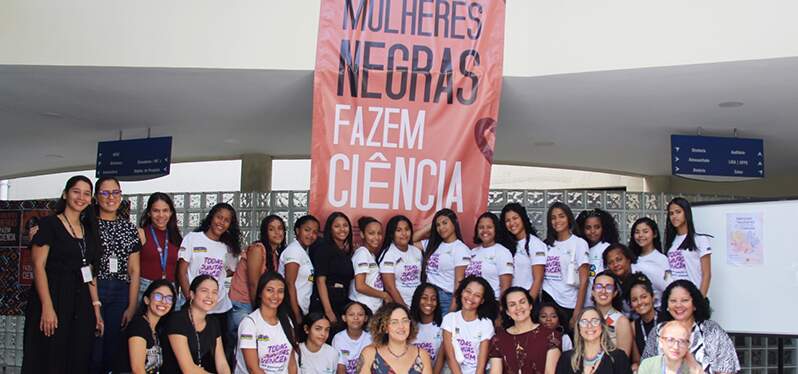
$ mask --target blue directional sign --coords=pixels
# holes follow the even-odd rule
[[[99,142],[97,152],[96,177],[112,176],[125,181],[131,181],[152,179],[170,174],[172,137],[149,138]]]
[[[762,139],[753,139],[718,137],[678,135],[671,135],[672,169],[672,174],[689,178],[716,181],[735,181],[760,178],[764,178],[764,148]]]

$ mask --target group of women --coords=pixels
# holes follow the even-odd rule
[[[293,225],[295,241],[286,243],[286,223],[274,214],[261,220],[259,240],[243,248],[236,210],[226,202],[214,205],[195,231],[180,236],[172,200],[164,193],[152,193],[137,225],[131,222],[119,180],[103,177],[94,184],[84,176],[69,178],[52,215],[41,221],[32,239],[35,287],[31,291],[26,316],[23,373],[89,372],[94,373],[432,373],[564,373],[629,372],[637,369],[643,359],[663,353],[661,327],[668,321],[679,321],[690,334],[690,363],[705,372],[730,373],[740,369],[729,336],[709,317],[710,249],[708,236],[695,233],[689,202],[678,197],[669,203],[664,249],[656,221],[643,217],[632,225],[629,246],[620,243],[614,217],[602,210],[583,211],[576,219],[567,204],[553,202],[546,215],[546,237],[540,241],[523,205],[507,203],[499,216],[489,212],[480,215],[473,230],[474,249],[465,245],[457,214],[446,208],[435,213],[431,224],[415,229],[408,217],[397,215],[384,224],[373,217],[358,217],[359,239],[356,244],[352,222],[344,213],[334,212],[323,223],[309,214],[298,219]]]

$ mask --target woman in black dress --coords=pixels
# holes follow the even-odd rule
[[[96,267],[99,254],[97,243],[97,233],[92,231],[89,217],[82,213],[91,204],[92,184],[88,178],[79,175],[69,179],[55,208],[54,214],[42,219],[32,242],[32,252],[34,272],[34,287],[30,290],[26,314],[22,373],[85,373],[89,371],[92,342],[95,334],[102,335],[104,327],[100,312],[100,306],[92,267]]]

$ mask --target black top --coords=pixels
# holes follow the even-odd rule
[[[147,373],[156,373],[162,365],[163,359],[160,338],[154,337],[149,324],[142,315],[138,315],[131,321],[122,333],[119,354],[116,361],[117,365],[114,373],[127,373],[131,372],[129,352],[129,339],[133,337],[143,338],[146,343],[147,354],[145,361],[145,369]]]
[[[354,278],[354,269],[351,260],[351,254],[348,254],[321,239],[316,245],[312,252],[313,256],[311,259],[314,267],[314,274],[317,276],[325,276],[328,287],[333,287],[336,283],[344,286],[344,290],[348,288],[350,283]]]
[[[32,243],[39,246],[46,245],[50,246],[45,267],[51,288],[55,285],[51,274],[64,274],[82,284],[82,278],[80,270],[83,265],[83,260],[81,247],[85,242],[85,261],[96,269],[99,256],[99,252],[96,241],[96,236],[92,235],[90,225],[84,224],[84,240],[73,238],[56,215],[41,218],[38,232],[34,237]],[[78,231],[79,222],[71,222],[74,228]]]
[[[649,334],[655,327],[657,322],[658,318],[655,313],[655,317],[651,322],[646,323],[639,317],[633,321],[635,329],[635,342],[637,346],[638,350],[641,354],[645,351],[646,341]]]
[[[630,362],[626,354],[621,349],[617,349],[608,353],[604,354],[598,367],[594,372],[594,374],[631,374]],[[581,368],[577,371],[573,371],[571,365],[571,357],[574,351],[572,350],[568,350],[561,355],[556,368],[556,374],[580,374],[583,372]]]
[[[98,219],[99,237],[99,242],[103,249],[97,270],[97,275],[98,279],[115,279],[129,282],[128,267],[127,265],[130,254],[140,251],[141,244],[137,229],[133,223],[125,219],[120,218],[110,221]],[[110,267],[110,259],[112,256],[116,258],[118,263],[116,272],[112,273]]]
[[[206,326],[204,330],[196,333],[188,315],[189,306],[187,308],[171,314],[165,322],[163,333],[161,335],[161,343],[163,347],[164,357],[164,363],[161,370],[161,373],[169,374],[174,373],[180,373],[179,365],[169,342],[168,335],[182,335],[187,338],[190,352],[193,360],[195,364],[203,363],[201,365],[208,370],[215,370],[215,368],[211,368],[210,364],[213,360],[213,355],[217,338],[221,337],[221,331],[217,319],[206,317]],[[197,356],[198,349],[197,345],[198,341],[197,334],[199,338],[200,345],[199,349],[200,361]]]

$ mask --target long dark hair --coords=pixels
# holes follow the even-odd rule
[[[664,253],[667,254],[677,234],[676,228],[672,224],[668,212],[671,206],[675,204],[682,208],[684,212],[685,220],[688,229],[686,237],[680,245],[678,249],[682,249],[691,251],[696,250],[695,237],[696,233],[692,215],[691,205],[690,205],[689,201],[681,197],[676,197],[669,202],[666,209],[667,219],[665,233],[666,244]]]
[[[623,301],[625,294],[624,290],[622,288],[621,282],[619,278],[609,270],[605,270],[595,275],[594,280],[601,276],[605,276],[611,278],[613,281],[613,285],[615,289],[611,300],[611,304],[613,308],[617,311],[623,311]],[[592,289],[591,291],[591,299],[595,305],[596,301],[592,294]],[[595,288],[595,282],[594,285]]]
[[[502,326],[506,329],[514,325],[515,321],[507,314],[507,299],[508,295],[514,292],[520,292],[525,296],[528,303],[530,307],[530,319],[532,319],[533,310],[534,302],[528,290],[518,286],[513,286],[506,289],[500,298],[501,312],[502,322]]]
[[[700,323],[711,318],[711,310],[708,301],[701,293],[694,283],[688,280],[680,279],[672,282],[663,292],[661,303],[660,311],[658,316],[661,317],[662,322],[670,321],[674,319],[668,310],[668,300],[672,291],[679,286],[684,289],[690,294],[695,310],[693,316],[696,323]]]
[[[587,241],[587,237],[585,234],[585,224],[588,218],[598,218],[602,227],[602,233],[600,241],[610,244],[619,242],[619,234],[617,224],[611,214],[599,208],[595,208],[591,210],[586,210],[579,213],[575,220],[576,221],[577,235],[581,237]],[[598,243],[588,243],[591,247]]]
[[[424,292],[428,289],[432,289],[435,293],[437,298],[437,288],[430,283],[425,282],[419,285],[414,292],[412,299],[410,310],[410,317],[420,324],[422,319],[420,303]],[[442,316],[440,300],[437,300],[436,305],[433,312],[433,321],[436,326],[441,326],[442,320]]]
[[[201,283],[207,280],[212,280],[219,288],[219,282],[212,275],[208,274],[200,274],[194,278],[191,282],[189,286],[189,292],[196,292],[198,288]],[[184,304],[181,309],[181,311],[190,307],[191,300],[187,300]]]
[[[277,272],[271,271],[266,271],[259,279],[253,309],[259,309],[262,301],[261,296],[266,285],[271,281],[276,280],[282,283],[284,288],[284,297],[277,309],[277,316],[280,322],[283,332],[296,353],[300,356],[300,352],[296,337],[294,333],[294,324],[291,317],[290,300],[288,293],[288,287],[284,277]]]
[[[85,243],[92,248],[87,248],[87,252],[96,250],[101,251],[103,247],[98,244],[99,240],[98,233],[99,231],[96,216],[92,204],[83,209],[80,213],[79,219],[84,228],[84,233]],[[53,215],[63,214],[67,206],[65,196],[68,195],[70,189],[74,187],[79,182],[86,182],[92,190],[93,184],[90,179],[82,175],[76,175],[69,178],[66,183],[61,195],[54,206]]]
[[[326,244],[343,252],[349,254],[351,254],[353,250],[353,228],[350,220],[347,215],[339,211],[335,211],[329,215],[325,223],[323,234],[323,239]],[[332,229],[335,220],[340,217],[344,219],[349,227],[349,232],[344,241],[344,248],[339,248],[333,236]]]
[[[484,278],[477,276],[468,276],[462,280],[454,294],[456,305],[456,310],[459,311],[462,309],[462,294],[466,287],[471,283],[475,283],[480,284],[483,288],[482,303],[477,309],[477,315],[479,319],[487,319],[493,322],[497,317],[498,309],[494,291],[488,282]]]
[[[382,248],[380,253],[377,259],[377,263],[380,264],[390,246],[394,242],[395,234],[396,230],[400,222],[406,222],[410,229],[410,236],[412,242],[413,231],[413,227],[412,223],[406,216],[402,215],[396,215],[389,219],[384,234],[384,238]],[[412,246],[412,243],[409,243],[409,246]]]
[[[69,192],[69,190],[75,186],[79,182],[84,182],[88,184],[91,190],[93,189],[93,185],[92,181],[88,178],[82,175],[76,175],[69,178],[66,183],[61,195],[56,202],[53,211],[54,215],[62,214],[65,210],[67,205],[65,197]],[[86,209],[81,213],[86,213]]]
[[[142,315],[146,314],[148,307],[144,302],[145,296],[149,300],[152,293],[157,289],[161,287],[167,287],[172,293],[173,301],[170,308],[169,313],[174,311],[177,300],[177,295],[176,290],[172,282],[166,279],[158,279],[151,282],[150,284],[144,292],[137,311],[137,314]]]
[[[201,223],[199,227],[193,231],[206,233],[210,228],[214,217],[220,210],[228,210],[231,214],[231,222],[229,227],[221,236],[218,240],[228,246],[228,249],[233,255],[238,256],[241,252],[241,237],[238,217],[235,209],[230,204],[222,202],[213,206]]]
[[[662,252],[662,244],[659,229],[657,223],[652,219],[648,217],[643,217],[638,219],[637,219],[631,227],[629,238],[629,249],[638,257],[642,254],[642,250],[641,246],[637,243],[634,237],[638,225],[643,224],[647,225],[652,231],[654,235],[652,243],[656,251]]]
[[[173,201],[169,195],[162,192],[154,192],[149,197],[144,210],[139,221],[139,227],[143,229],[152,224],[152,219],[150,215],[152,208],[156,202],[161,201],[165,202],[168,206],[172,213],[167,223],[167,230],[168,240],[172,243],[179,246],[183,239],[177,224],[176,212]]]
[[[320,225],[319,221],[315,216],[308,214],[303,216],[302,216],[295,221],[293,228],[295,238],[298,237],[298,233],[302,226],[303,226],[308,222],[315,222],[318,227]],[[307,251],[310,248],[306,248]]]
[[[528,256],[529,254],[529,236],[531,235],[537,237],[538,233],[534,226],[532,224],[528,216],[527,210],[520,203],[513,202],[505,205],[501,211],[500,218],[501,223],[506,227],[506,218],[508,213],[513,212],[519,215],[523,224],[524,230],[526,234],[524,240],[524,248]],[[519,241],[515,236],[508,232],[509,237],[516,243],[507,249],[515,256],[517,245]]]
[[[476,244],[483,244],[478,231],[479,223],[481,220],[486,218],[491,220],[495,228],[495,236],[494,241],[510,250],[514,255],[515,251],[515,242],[511,239],[509,234],[503,224],[500,222],[498,217],[493,212],[485,212],[480,215],[476,221],[474,229],[474,235],[473,242]]]
[[[286,239],[287,235],[285,223],[282,218],[273,214],[267,216],[261,220],[259,231],[259,240],[266,250],[265,262],[267,271],[277,271],[271,259],[273,253],[279,256],[283,249],[287,246]],[[272,248],[268,238],[268,226],[274,221],[279,222],[283,230],[283,237],[281,242],[277,248]]]
[[[546,217],[546,223],[547,227],[546,238],[544,241],[548,246],[553,246],[557,238],[557,234],[554,229],[551,220],[552,214],[554,209],[561,209],[565,214],[567,218],[568,222],[568,228],[571,233],[573,233],[574,225],[575,222],[573,213],[569,206],[564,203],[558,201],[551,204],[547,212]]]
[[[424,258],[422,262],[422,268],[421,273],[424,280],[426,279],[426,273],[427,263],[430,257],[436,252],[443,240],[443,239],[438,232],[437,227],[437,221],[439,217],[445,217],[449,219],[454,227],[456,238],[461,241],[463,240],[459,223],[456,213],[450,209],[444,208],[437,211],[433,217],[429,240],[426,249],[424,249]]]

